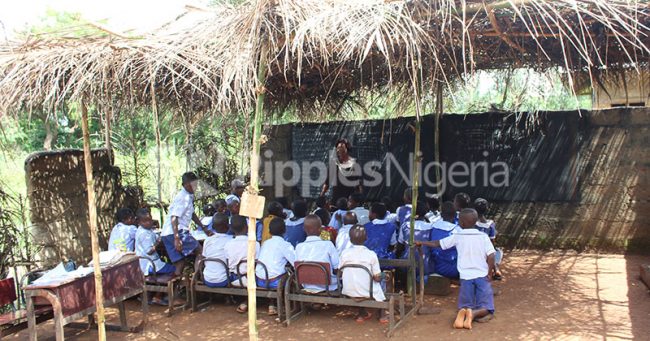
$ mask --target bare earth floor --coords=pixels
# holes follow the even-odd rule
[[[579,254],[572,252],[556,252],[516,251],[506,255],[503,266],[504,280],[494,284],[500,294],[495,298],[496,318],[487,323],[474,325],[473,331],[451,329],[456,310],[456,296],[458,288],[454,287],[449,297],[426,296],[426,305],[442,308],[441,315],[418,315],[395,333],[394,340],[537,340],[611,339],[634,340],[650,340],[650,293],[639,279],[639,264],[650,264],[650,257],[601,254]],[[142,334],[108,332],[108,340],[238,340],[247,338],[247,317],[235,312],[234,306],[216,302],[204,310],[193,314],[188,311],[166,318],[161,307],[152,307],[148,326]],[[359,324],[353,320],[353,311],[334,307],[305,316],[287,328],[280,325],[271,317],[266,316],[264,306],[259,307],[259,340],[331,340],[384,339],[385,328],[374,320]],[[82,331],[66,328],[67,340],[96,340],[96,331]],[[53,339],[53,323],[39,325],[39,340]],[[139,321],[138,302],[128,302],[130,324]],[[118,323],[117,310],[110,308],[108,322]],[[25,340],[28,334],[24,331],[6,339],[13,340]]]

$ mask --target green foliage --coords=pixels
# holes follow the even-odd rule
[[[80,13],[74,12],[60,12],[52,9],[48,9],[38,25],[33,25],[19,34],[23,38],[30,35],[42,35],[44,34],[65,37],[73,37],[94,36],[92,37],[106,36],[107,33],[87,23],[82,17]]]

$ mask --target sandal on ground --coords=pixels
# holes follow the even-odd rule
[[[248,309],[248,307],[246,303],[243,303],[238,306],[236,311],[239,313],[246,313]]]
[[[383,325],[389,324],[390,321],[388,316],[384,316],[379,319],[379,323]]]
[[[279,314],[278,313],[276,306],[270,305],[268,308],[268,312],[266,313],[270,316],[274,316]]]
[[[355,321],[358,323],[362,323],[372,318],[372,313],[368,312],[367,312],[365,316],[359,315],[356,317]]]

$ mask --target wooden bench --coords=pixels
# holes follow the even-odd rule
[[[226,274],[229,274],[229,268],[227,262],[216,258],[205,258],[200,261],[198,269],[193,275],[190,286],[192,311],[196,312],[199,307],[211,303],[211,299],[205,302],[199,304],[197,300],[197,293],[213,293],[225,295],[248,296],[248,292],[244,282],[243,282],[241,273],[239,271],[240,267],[246,265],[247,261],[242,261],[238,264],[237,268],[238,286],[233,283],[227,275],[227,286],[223,287],[209,287],[204,283],[203,272],[206,263],[213,262],[223,267]],[[268,270],[265,264],[259,261],[255,261],[256,267],[261,266],[265,274],[264,280],[267,287],[261,287],[257,286],[256,297],[275,299],[278,312],[278,316],[282,317],[283,311],[283,291],[287,278],[286,274],[280,277],[277,288],[270,288],[270,283],[273,279],[269,281],[268,274]]]
[[[169,318],[177,310],[183,310],[188,306],[188,302],[181,306],[177,307],[174,306],[174,300],[177,292],[183,287],[188,288],[188,280],[183,276],[175,276],[175,274],[162,274],[160,275],[156,274],[157,269],[152,259],[144,256],[140,256],[139,259],[145,260],[149,262],[154,272],[150,275],[145,276],[145,285],[147,292],[158,292],[167,293],[168,307],[166,313]],[[143,300],[147,300],[149,297],[143,297]]]
[[[422,275],[420,281],[420,298],[419,303],[416,297],[415,282],[412,286],[411,307],[406,307],[406,298],[403,292],[395,293],[386,293],[387,301],[375,301],[372,292],[373,280],[371,270],[359,265],[346,265],[337,270],[337,288],[334,292],[329,290],[331,275],[330,264],[315,262],[295,262],[295,273],[290,274],[284,293],[286,317],[284,322],[287,326],[306,312],[304,303],[315,303],[364,308],[372,308],[388,310],[389,325],[386,334],[389,338],[396,329],[402,325],[417,312],[423,301],[423,291],[424,281]],[[342,281],[343,271],[348,268],[356,268],[365,270],[369,277],[370,296],[364,299],[348,297],[342,294]],[[403,267],[415,274],[415,260],[412,258],[403,260],[380,260],[380,264],[385,267]],[[305,290],[303,285],[316,285],[328,288],[323,292],[315,294]],[[421,273],[423,273],[423,262],[420,256],[418,260]],[[400,317],[399,322],[395,320],[396,305]]]
[[[17,300],[17,296],[15,282],[13,278],[7,278],[9,279],[0,280],[0,307],[11,305],[11,311],[0,315],[0,340],[4,336],[11,335],[27,328],[27,311],[24,309],[16,309],[13,303]],[[39,306],[35,308],[36,319],[37,323],[45,321],[52,318],[53,316],[52,306],[48,305],[43,306]]]

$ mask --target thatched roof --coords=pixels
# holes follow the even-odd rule
[[[120,101],[123,105],[146,106],[152,103],[151,84],[155,85],[155,99],[158,104],[195,111],[250,110],[260,86],[257,81],[257,68],[262,52],[268,58],[269,66],[265,83],[267,108],[279,110],[296,105],[302,113],[324,105],[336,108],[344,100],[368,90],[402,92],[412,97],[415,81],[422,87],[460,77],[477,70],[528,67],[540,70],[559,67],[571,72],[586,72],[590,74],[633,67],[647,68],[650,55],[650,0],[510,0],[506,1],[456,0],[401,1],[355,0],[261,0],[238,7],[218,6],[207,19],[179,32],[130,38],[114,35],[59,40],[37,37],[29,41],[0,47],[0,108],[13,109],[35,106],[55,107],[65,101],[86,97],[93,101]]]

